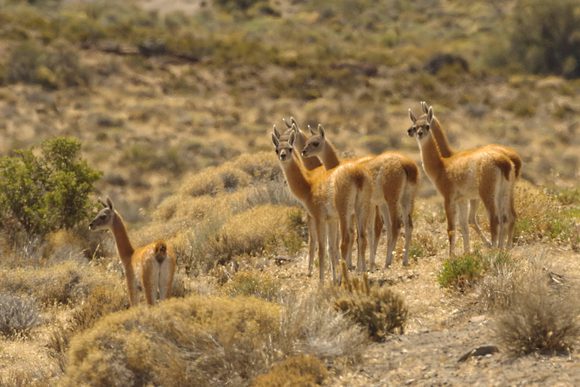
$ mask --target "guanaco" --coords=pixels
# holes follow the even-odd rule
[[[498,152],[508,158],[514,166],[515,177],[516,181],[520,177],[523,162],[521,158],[515,149],[507,146],[496,144],[490,144],[480,147],[471,149],[470,152]],[[448,157],[456,153],[451,147],[444,131],[436,115],[433,115],[431,130],[436,142],[443,157]],[[469,222],[474,228],[486,245],[491,246],[491,242],[482,232],[477,219],[477,210],[480,200],[474,199],[470,200],[469,213]],[[517,215],[515,208],[513,187],[512,185],[510,196],[510,209],[513,221],[508,225],[507,242],[507,246],[511,247],[513,243],[513,238],[515,222]],[[425,101],[421,101],[421,107],[423,112],[423,116],[419,118],[423,120],[428,113],[430,107]]]
[[[388,232],[387,253],[385,263],[385,267],[391,266],[393,254],[400,233],[401,218],[405,228],[405,243],[403,255],[403,265],[407,266],[413,227],[412,215],[418,182],[418,168],[415,162],[405,155],[395,152],[385,152],[376,156],[369,156],[357,159],[341,161],[333,144],[328,140],[323,127],[319,124],[316,130],[310,128],[311,136],[306,142],[301,154],[305,159],[318,158],[328,170],[347,162],[353,162],[369,170],[374,181],[371,209],[371,220],[375,218],[375,227],[369,227],[370,253],[371,269],[374,265],[377,249],[383,222],[387,225]]]
[[[365,254],[367,239],[368,216],[370,211],[370,201],[372,193],[372,179],[366,170],[355,165],[349,165],[341,166],[331,170],[320,168],[310,171],[306,170],[294,149],[294,144],[296,136],[295,130],[291,132],[287,140],[278,137],[279,132],[275,129],[272,135],[272,141],[282,170],[291,191],[303,204],[313,220],[318,246],[319,274],[320,282],[324,281],[324,261],[327,241],[332,269],[333,281],[337,282],[338,252],[338,229],[342,238],[347,241],[353,215],[356,220],[358,235],[358,259],[357,270],[361,271],[365,270]],[[342,258],[346,261],[350,252],[346,249],[341,249]]]
[[[157,299],[162,300],[170,297],[173,283],[173,279],[176,268],[176,259],[171,247],[167,242],[160,240],[135,249],[130,242],[123,219],[115,209],[110,198],[106,198],[106,202],[99,200],[103,207],[89,225],[89,229],[94,231],[106,229],[111,230],[115,239],[119,256],[123,265],[127,284],[130,305],[133,306],[139,303],[139,289],[143,289],[147,303],[152,306]]]
[[[427,175],[443,197],[448,226],[449,250],[449,256],[454,256],[456,218],[458,214],[463,240],[465,254],[470,251],[468,220],[468,201],[479,197],[483,202],[488,214],[490,226],[492,245],[502,249],[505,230],[505,224],[511,221],[511,213],[509,209],[509,191],[515,177],[513,164],[507,157],[499,155],[493,152],[479,152],[463,151],[447,157],[442,156],[432,133],[433,109],[429,108],[427,115],[420,121],[409,108],[409,116],[413,124],[407,131],[408,135],[416,138],[420,150],[423,167]]]
[[[290,123],[285,118],[281,118],[288,129],[284,133],[280,133],[274,125],[274,134],[279,138],[287,141],[291,133],[295,131],[294,128],[296,128],[296,135],[294,143],[294,147],[297,149],[302,149],[306,140],[305,134],[301,131],[299,126],[294,117],[290,117]],[[317,242],[314,221],[311,216],[307,213],[308,244],[308,276],[312,275],[314,256],[316,253]],[[316,158],[300,158],[305,168],[310,171],[322,166],[322,163]]]

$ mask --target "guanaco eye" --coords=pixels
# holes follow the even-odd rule
[[[318,147],[319,145],[319,143],[317,142],[315,142],[311,144],[315,147]]]
[[[106,217],[107,216],[103,214],[98,217],[98,218],[102,220],[104,220]]]

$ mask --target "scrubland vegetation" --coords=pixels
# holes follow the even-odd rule
[[[0,151],[0,385],[335,385],[471,383],[470,374],[481,383],[518,384],[520,368],[529,382],[579,384],[574,372],[580,336],[579,269],[578,111],[580,90],[580,10],[573,0],[472,1],[226,1],[0,1]],[[523,174],[516,187],[515,204],[518,214],[515,249],[503,253],[485,248],[473,233],[474,253],[447,260],[445,217],[439,196],[423,174],[415,214],[410,268],[401,267],[401,244],[392,268],[356,276],[345,271],[342,287],[322,286],[306,275],[306,217],[297,200],[288,192],[267,132],[284,116],[294,115],[301,125],[323,123],[344,157],[399,150],[419,160],[415,142],[406,136],[408,106],[415,108],[421,99],[433,104],[454,148],[462,149],[493,142],[513,146],[524,159]],[[155,306],[129,309],[122,267],[110,236],[86,230],[98,195],[111,196],[122,211],[135,246],[164,238],[174,246],[179,264],[172,299]],[[484,340],[498,344],[501,353],[460,367],[455,360]],[[492,381],[483,370],[500,370]],[[470,322],[477,315],[487,316],[482,324]]]

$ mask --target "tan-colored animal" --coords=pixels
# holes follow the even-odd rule
[[[521,176],[522,160],[516,150],[507,146],[495,144],[489,144],[481,147],[471,149],[470,152],[497,152],[510,159],[515,169],[515,176],[516,180]],[[448,157],[456,153],[451,147],[444,130],[435,114],[432,121],[431,130],[436,142],[443,157]],[[482,232],[476,217],[479,199],[470,200],[469,217],[469,222],[474,228],[483,241],[489,246],[491,246],[491,242]],[[510,210],[514,220],[509,227],[507,235],[507,246],[512,247],[515,222],[517,215],[515,208],[513,186],[510,195]],[[425,101],[421,101],[421,107],[424,114],[418,119],[425,119],[430,107]]]
[[[353,162],[369,170],[373,179],[373,196],[371,204],[371,219],[375,219],[375,212],[379,221],[375,220],[375,227],[369,227],[370,253],[371,269],[375,264],[375,260],[378,243],[383,224],[387,224],[388,232],[387,253],[384,267],[388,267],[392,262],[393,253],[400,233],[401,219],[405,229],[405,244],[403,256],[403,264],[408,266],[408,258],[413,228],[412,215],[418,182],[418,168],[415,162],[408,157],[396,152],[385,152],[376,156],[369,156],[357,159],[341,161],[332,143],[328,139],[323,128],[320,124],[316,130],[311,128],[312,135],[305,143],[302,154],[306,159],[318,157],[327,169],[331,169],[343,164]],[[383,217],[378,216],[377,209]]]
[[[483,201],[489,217],[492,245],[502,249],[506,223],[513,221],[509,206],[510,197],[509,193],[515,179],[514,167],[511,161],[506,157],[493,152],[479,152],[463,151],[448,157],[443,157],[440,152],[431,130],[431,126],[433,119],[433,111],[430,107],[427,115],[420,121],[409,108],[409,116],[413,124],[407,131],[409,135],[416,138],[420,150],[423,167],[427,175],[443,197],[448,226],[449,248],[449,255],[454,256],[456,221],[458,214],[464,245],[464,252],[468,253],[470,249],[468,222],[468,201],[479,198]]]
[[[283,121],[288,129],[284,133],[280,133],[274,125],[274,135],[280,139],[287,141],[291,133],[295,131],[296,135],[294,145],[295,149],[302,149],[305,141],[304,136],[293,116],[288,123],[283,117]],[[317,241],[315,229],[316,227],[313,218],[307,213],[308,243],[308,275],[311,276],[313,267],[314,256],[316,253]],[[305,168],[310,171],[322,166],[322,163],[316,158],[310,158],[306,159],[301,157],[301,160]],[[296,132],[294,129],[295,126]]]
[[[146,300],[149,305],[153,305],[157,299],[162,300],[170,297],[173,283],[173,279],[176,268],[176,259],[170,245],[163,241],[157,241],[138,248],[134,249],[130,241],[122,218],[114,208],[111,199],[107,198],[106,203],[102,201],[103,207],[89,225],[89,229],[94,231],[105,229],[111,230],[115,239],[119,255],[124,268],[127,283],[130,305],[133,306],[139,303],[139,289],[144,290]]]
[[[295,131],[290,134],[287,140],[280,138],[276,129],[272,135],[272,140],[282,169],[291,191],[303,204],[313,220],[318,246],[319,270],[319,276],[321,283],[324,278],[324,261],[327,241],[332,265],[333,281],[337,280],[336,271],[338,264],[338,227],[340,231],[342,258],[346,261],[351,251],[348,251],[349,232],[354,215],[356,222],[358,234],[358,270],[365,270],[365,253],[367,241],[366,235],[367,231],[372,191],[372,182],[371,177],[366,170],[355,165],[346,165],[330,170],[319,168],[312,171],[306,170],[299,157],[294,151]]]

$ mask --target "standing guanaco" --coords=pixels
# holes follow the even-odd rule
[[[405,245],[403,255],[403,264],[407,266],[413,227],[412,215],[418,182],[418,168],[415,162],[408,157],[396,152],[385,152],[376,156],[370,156],[352,160],[341,161],[338,156],[336,150],[326,135],[323,127],[319,124],[316,130],[311,128],[311,136],[306,142],[301,155],[307,159],[317,157],[328,170],[344,163],[353,162],[369,170],[373,178],[373,196],[371,208],[371,219],[375,218],[377,210],[382,214],[383,221],[387,224],[388,232],[387,253],[384,267],[388,267],[392,262],[393,253],[400,233],[401,218],[405,228]],[[371,267],[374,267],[377,248],[383,222],[375,220],[375,227],[369,227],[370,251],[370,257]]]
[[[346,165],[330,170],[319,168],[312,171],[307,171],[294,149],[296,134],[293,130],[287,140],[280,138],[276,129],[272,135],[272,140],[282,169],[291,191],[303,204],[313,220],[318,244],[319,276],[321,283],[324,278],[324,259],[328,240],[329,251],[332,268],[333,280],[337,281],[336,272],[338,261],[338,254],[337,227],[339,227],[342,240],[348,241],[353,215],[356,220],[358,235],[358,270],[365,270],[365,263],[366,237],[370,208],[370,200],[372,193],[372,179],[366,170],[354,165]],[[341,248],[343,260],[347,260],[349,251]]]
[[[160,240],[135,249],[130,242],[125,225],[120,215],[114,208],[111,199],[107,198],[106,202],[100,201],[103,207],[89,225],[89,229],[94,231],[105,229],[111,230],[115,239],[119,256],[123,265],[127,284],[129,298],[131,307],[139,303],[138,289],[143,289],[147,303],[152,306],[157,299],[162,300],[170,297],[173,283],[173,279],[176,267],[176,260],[171,246],[164,241]]]
[[[510,159],[514,167],[515,176],[516,180],[521,176],[522,160],[516,150],[507,146],[496,144],[489,144],[481,147],[471,149],[472,152],[497,152]],[[441,153],[442,157],[448,157],[456,153],[450,145],[446,135],[436,115],[433,115],[431,130]],[[469,222],[474,228],[483,241],[490,247],[491,243],[481,230],[476,217],[479,200],[474,199],[470,200],[469,217]],[[517,215],[515,210],[513,186],[512,187],[510,197],[510,210],[512,214],[513,222],[508,225],[507,246],[512,247],[515,222]],[[421,101],[421,107],[424,114],[420,119],[424,119],[428,113],[430,106],[425,101]]]
[[[492,152],[479,152],[463,151],[447,157],[442,156],[431,130],[433,118],[433,109],[429,108],[427,115],[419,121],[409,108],[409,116],[414,125],[406,131],[409,135],[416,138],[420,150],[423,167],[427,175],[443,197],[448,226],[449,248],[449,255],[454,256],[456,220],[458,214],[463,240],[465,254],[470,251],[468,221],[468,200],[479,198],[483,201],[489,216],[492,245],[502,248],[505,230],[505,224],[511,221],[511,213],[509,209],[509,192],[515,178],[513,163],[506,157]]]

